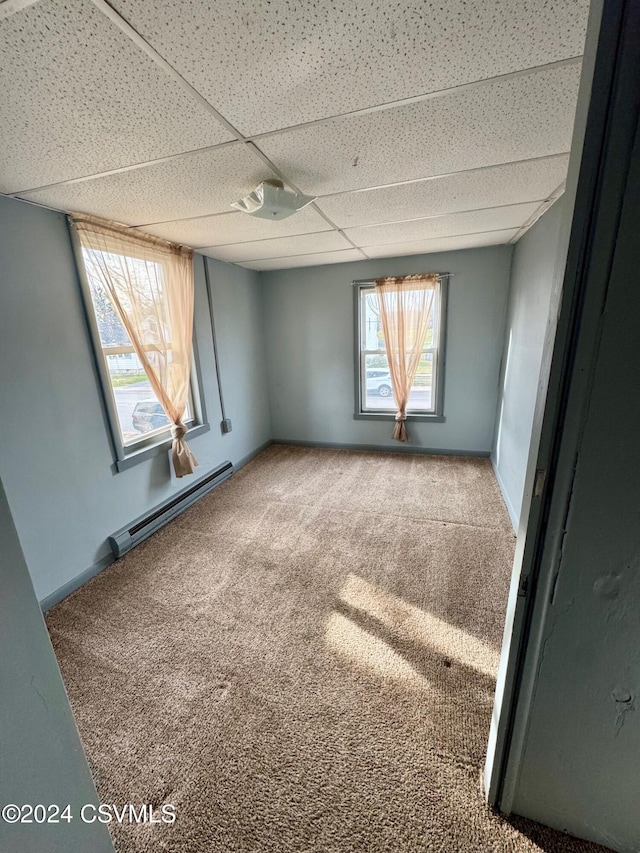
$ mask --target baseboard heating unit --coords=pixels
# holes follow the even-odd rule
[[[233,474],[234,470],[233,464],[227,460],[215,470],[179,492],[166,501],[152,509],[109,537],[109,542],[115,557],[119,558],[198,500]]]

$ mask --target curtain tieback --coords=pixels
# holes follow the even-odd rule
[[[181,421],[171,427],[171,435],[173,439],[178,440],[183,439],[187,432],[187,428]]]
[[[406,421],[407,417],[406,412],[398,411],[395,416],[395,420],[398,421]]]

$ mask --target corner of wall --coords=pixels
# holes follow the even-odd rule
[[[265,271],[256,271],[258,292],[259,296],[259,309],[262,322],[261,326],[262,330],[263,362],[267,388],[271,389],[271,371],[268,354],[268,346],[266,326],[266,296],[265,281],[266,283]],[[272,394],[268,393],[267,398],[267,408],[268,430],[269,444],[274,439]]]
[[[499,488],[510,518],[514,532],[517,534],[519,525],[520,513],[516,511],[510,496],[501,477],[496,461],[495,454],[492,452],[490,456],[490,460]]]
[[[506,356],[508,345],[508,337],[507,333],[509,325],[509,318],[511,309],[513,289],[513,282],[514,260],[517,243],[510,245],[511,251],[509,257],[508,284],[507,298],[504,309],[504,318],[502,334],[502,339],[503,343],[498,376],[498,391],[497,395],[493,437],[490,457],[495,470],[497,462],[496,454],[502,403],[504,392],[504,379],[506,368]]]

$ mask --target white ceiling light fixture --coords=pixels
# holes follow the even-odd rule
[[[308,196],[301,193],[295,193],[284,189],[284,185],[281,181],[269,180],[260,183],[248,196],[231,204],[231,207],[256,217],[274,220],[281,220],[286,218],[315,201],[316,197]]]

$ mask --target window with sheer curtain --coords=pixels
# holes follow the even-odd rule
[[[193,473],[197,463],[186,441],[186,433],[195,423],[192,384],[193,272],[192,250],[88,216],[73,216],[72,222],[89,298],[87,302],[94,321],[94,338],[102,364],[101,374],[115,433],[124,456],[171,439],[174,469],[177,477]]]
[[[356,282],[358,356],[357,373],[357,415],[394,417],[403,401],[405,413],[408,417],[438,417],[442,415],[444,343],[444,321],[446,298],[446,281],[438,275],[426,275]],[[406,366],[411,377],[405,400],[397,401],[394,389],[394,377],[389,358],[390,351],[396,363]],[[386,332],[382,300],[385,291],[387,314]],[[396,387],[401,378],[396,374]]]

